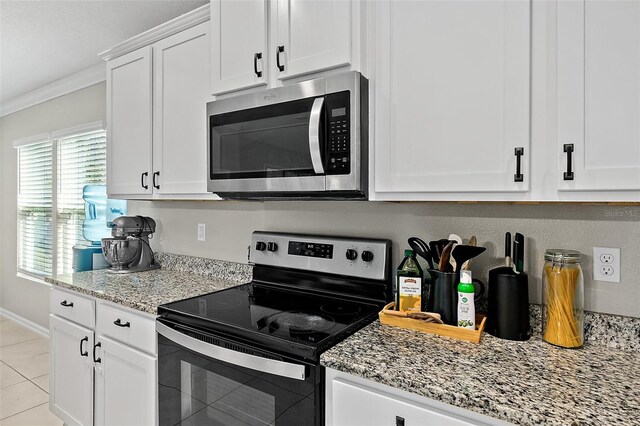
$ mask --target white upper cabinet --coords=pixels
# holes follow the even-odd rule
[[[210,4],[211,12],[211,37],[212,61],[211,66],[212,78],[211,85],[213,94],[219,94],[231,91],[267,84],[269,69],[267,65],[269,61],[267,39],[267,0],[246,0],[242,1],[212,0]]]
[[[107,168],[107,190],[110,197],[128,199],[220,199],[207,191],[207,178],[206,103],[211,100],[210,87],[211,82],[209,5],[206,5],[118,45],[102,54],[107,61]]]
[[[352,21],[351,10],[352,6],[351,1],[343,0],[272,0],[277,2],[277,11],[274,24],[276,25],[275,70],[279,80],[305,74],[351,64],[351,27]]]
[[[151,176],[152,170],[151,158],[152,146],[152,48],[147,46],[107,62],[107,184],[109,193],[128,195],[152,194]]]
[[[375,2],[372,58],[375,68],[372,85],[373,107],[373,154],[374,173],[372,198],[381,200],[482,199],[479,193],[494,193],[488,199],[521,199],[530,187],[530,68],[531,18],[529,1],[423,1],[387,0]]]
[[[629,191],[618,195],[617,200],[640,201],[640,1],[557,1],[557,126],[558,186],[560,198],[572,196],[565,191]],[[609,199],[606,193],[583,194],[578,197],[589,200]]]
[[[153,160],[154,172],[151,181],[157,194],[175,194],[206,193],[207,160],[206,139],[206,103],[208,99],[209,79],[209,23],[203,23],[164,39],[154,44],[154,139]]]

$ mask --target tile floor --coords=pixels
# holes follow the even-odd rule
[[[0,423],[4,426],[16,425],[37,426],[62,425],[64,423],[51,413],[48,405],[49,393],[49,344],[48,339],[13,321],[4,317],[0,316]]]

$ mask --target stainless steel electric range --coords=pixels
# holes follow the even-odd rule
[[[390,272],[390,240],[380,240],[259,232],[253,232],[249,260],[254,266],[252,282],[224,290],[160,306],[157,324],[158,341],[159,421],[161,425],[322,425],[324,421],[324,371],[319,362],[320,354],[374,320],[378,312],[391,297]]]

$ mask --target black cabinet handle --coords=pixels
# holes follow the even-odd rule
[[[284,45],[280,46],[277,46],[276,57],[276,63],[279,70],[280,71],[284,71],[284,65],[281,65],[280,60],[280,53],[283,52],[284,52]]]
[[[72,307],[74,306],[73,302],[68,302],[65,300],[63,300],[60,304],[61,306],[66,307]]]
[[[260,52],[254,54],[254,71],[257,76],[258,77],[262,77],[262,71],[258,71],[257,64],[258,59],[262,59],[262,53]]]
[[[152,183],[154,188],[159,189],[159,184],[156,183],[156,177],[159,177],[160,173],[159,171],[155,172],[154,173],[152,179]]]
[[[524,154],[524,148],[522,147],[517,147],[516,149],[515,147],[516,165],[516,172],[514,176],[514,181],[517,182],[523,182],[523,176],[521,168],[521,159]]]
[[[120,318],[119,318],[114,321],[114,323],[115,325],[121,327],[130,327],[130,322],[122,323]]]
[[[96,363],[101,363],[101,358],[96,358],[96,349],[99,347],[101,347],[101,343],[99,342],[95,344],[93,350],[93,361]]]
[[[396,426],[405,426],[405,419],[403,417],[397,416],[396,417]]]
[[[86,340],[87,344],[89,339],[88,336],[85,336],[80,342],[80,355],[83,356],[87,356],[88,358],[88,351],[83,351],[83,344]]]
[[[567,155],[567,166],[566,170],[563,175],[564,180],[574,180],[574,173],[572,169],[572,155],[574,151],[574,144],[564,144],[563,147],[563,151],[568,154]]]
[[[141,175],[141,185],[144,189],[148,189],[148,185],[146,183],[145,185],[146,179],[144,178],[148,177],[148,172],[143,172]]]

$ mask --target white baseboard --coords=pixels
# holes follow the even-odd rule
[[[49,337],[49,329],[42,326],[21,316],[10,311],[4,308],[0,307],[0,315],[19,323],[44,337]]]

